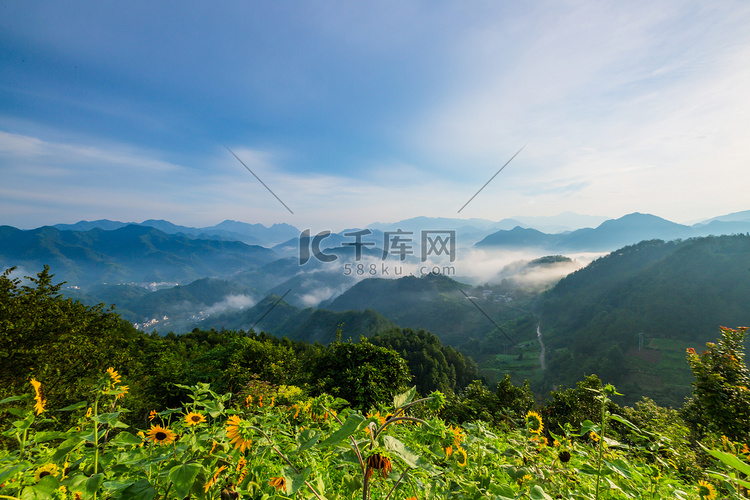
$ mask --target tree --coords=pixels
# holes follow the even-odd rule
[[[407,364],[396,351],[374,345],[363,338],[359,343],[336,342],[331,344],[317,363],[315,370],[319,378],[316,382],[318,390],[346,400],[355,408],[367,410],[383,402],[390,401],[395,394],[405,389],[411,380],[411,376]]]
[[[708,342],[705,349],[699,356],[693,348],[687,349],[687,360],[695,378],[693,385],[693,395],[684,408],[685,419],[689,422],[696,438],[700,438],[712,432],[726,436],[736,442],[746,442],[750,436],[750,375],[744,359],[744,343],[747,327],[741,327],[736,329],[720,327],[721,336],[717,343]]]
[[[59,292],[63,283],[53,284],[49,266],[34,277],[26,277],[32,285],[22,285],[21,279],[9,277],[15,268],[8,269],[0,277],[0,396],[25,392],[30,378],[34,377],[42,383],[50,405],[57,406],[76,398],[84,399],[85,389],[91,376],[100,376],[108,367],[123,365],[130,357],[128,346],[137,331],[110,309],[105,309],[104,304],[88,307],[78,301],[63,297]]]

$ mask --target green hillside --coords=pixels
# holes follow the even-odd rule
[[[267,263],[278,257],[272,250],[235,241],[226,241],[195,239],[176,234],[168,234],[150,227],[130,225],[107,232],[98,228],[87,231],[60,230],[53,227],[44,227],[26,231],[7,226],[0,226],[0,264],[22,267],[26,269],[39,269],[48,264],[60,279],[72,285],[87,286],[106,283],[153,282],[171,281],[183,283],[210,276],[228,275]]]
[[[716,324],[731,327],[750,324],[750,235],[699,238],[667,242],[653,240],[626,247],[597,260],[562,280],[544,296],[541,315],[541,327],[547,348],[548,367],[545,376],[546,386],[571,385],[585,374],[597,373],[602,379],[618,384],[626,394],[650,396],[663,404],[680,405],[690,390],[691,374],[684,360],[686,347],[700,349],[715,337]]]

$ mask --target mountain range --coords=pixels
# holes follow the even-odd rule
[[[652,239],[671,240],[705,236],[744,233],[750,232],[750,211],[717,218],[690,226],[675,223],[650,214],[633,213],[617,219],[605,221],[595,228],[584,228],[569,232],[550,234],[534,229],[517,226],[509,230],[500,230],[487,236],[474,245],[479,248],[541,248],[547,251],[592,252],[611,251],[620,247]]]
[[[324,263],[312,256],[301,266],[299,230],[287,225],[257,230],[268,246],[248,244],[231,236],[258,226],[227,221],[211,228],[187,228],[159,220],[129,225],[106,220],[25,230],[0,225],[0,266],[20,266],[25,273],[35,273],[48,264],[57,281],[69,281],[65,294],[91,305],[101,302],[115,304],[119,313],[143,330],[181,333],[197,328],[253,329],[300,340],[330,343],[340,327],[343,339],[372,335],[394,327],[423,328],[475,358],[490,382],[510,373],[519,382],[528,377],[541,390],[574,384],[583,374],[598,373],[633,395],[646,394],[664,404],[680,405],[691,378],[684,361],[684,349],[715,339],[718,326],[750,324],[749,280],[750,244],[750,210],[683,226],[649,214],[637,213],[599,223],[596,227],[549,233],[517,224],[521,219],[499,221],[417,218],[390,224],[373,224],[365,239],[373,244],[361,249],[363,273],[352,272],[356,260],[349,229],[324,238],[320,249],[336,260]],[[459,241],[464,234],[456,262],[438,272],[417,272],[422,263],[417,248],[403,260],[383,252],[388,232],[397,230],[417,232],[430,229],[455,230]],[[575,252],[592,252],[603,256],[588,264],[575,261]],[[473,267],[481,270],[474,281],[461,277],[460,270]],[[546,370],[540,358],[542,342],[546,343]],[[397,274],[392,270],[400,265],[407,271]],[[453,266],[460,272],[446,273]],[[539,220],[550,226],[554,220]]]

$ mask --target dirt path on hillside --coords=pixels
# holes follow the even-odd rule
[[[545,360],[545,346],[542,339],[542,335],[540,327],[540,325],[537,325],[537,336],[541,349],[540,355],[539,359],[541,368],[543,371],[546,369]]]

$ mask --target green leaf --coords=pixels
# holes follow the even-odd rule
[[[391,436],[386,435],[384,438],[384,442],[386,449],[399,457],[409,466],[415,468],[419,467],[417,462],[420,457],[412,452],[399,440]]]
[[[331,446],[337,444],[359,430],[366,418],[358,414],[351,414],[340,428],[323,441],[318,444],[319,447]]]
[[[581,431],[580,436],[582,436],[592,430],[598,434],[600,433],[600,429],[598,425],[589,420],[585,420],[581,425]]]
[[[735,482],[740,485],[746,488],[750,489],[750,482],[737,478],[718,473],[712,472],[707,472],[708,476],[723,480]]]
[[[631,479],[632,476],[630,470],[629,465],[621,459],[618,459],[612,462],[609,462],[605,460],[604,463],[609,469],[627,479]]]
[[[183,498],[187,496],[194,482],[197,475],[203,470],[203,466],[198,463],[188,463],[173,467],[169,473],[169,478],[172,482],[175,488],[178,498]]]
[[[77,447],[84,443],[84,439],[79,436],[75,436],[68,439],[61,443],[52,458],[52,461],[56,462],[60,460]]]
[[[699,443],[702,448],[710,454],[725,464],[746,475],[750,475],[750,465],[743,462],[740,459],[733,455],[729,454],[716,450],[711,450]]]
[[[156,491],[146,478],[144,478],[139,480],[124,490],[123,491],[120,500],[152,500],[156,495]]]
[[[34,441],[38,443],[44,442],[56,439],[67,436],[67,433],[63,432],[55,431],[49,431],[47,432],[37,432],[34,437]]]
[[[63,408],[56,411],[74,411],[81,408],[88,406],[88,403],[85,401],[81,401],[76,403],[75,403]]]
[[[0,484],[7,478],[13,476],[20,471],[23,470],[31,465],[31,463],[27,461],[22,462],[14,465],[10,467],[4,469],[0,469]]]
[[[532,500],[552,500],[552,497],[546,494],[543,490],[539,485],[534,485],[530,490],[529,494]]]
[[[647,435],[652,433],[645,433],[635,425],[626,419],[620,416],[615,414],[611,414],[610,417],[611,419],[621,423],[629,427],[640,435]]]
[[[28,399],[29,395],[24,395],[22,396],[11,396],[0,400],[0,404],[4,404],[6,403],[24,400]]]
[[[393,401],[393,405],[395,409],[399,409],[412,401],[416,393],[416,386],[413,386],[412,388],[402,393],[395,396]]]
[[[104,473],[99,473],[93,475],[86,480],[84,485],[84,489],[85,493],[89,496],[93,496],[98,490],[104,480]]]
[[[290,468],[285,468],[285,477],[287,477],[287,494],[291,494],[296,493],[299,488],[303,486],[312,469],[309,467],[307,467],[298,473],[293,473],[294,471]]]
[[[297,438],[298,447],[297,452],[300,453],[310,448],[316,444],[320,438],[322,434],[319,430],[313,429],[307,429],[298,435]]]
[[[121,431],[115,438],[110,441],[110,444],[117,446],[126,446],[137,445],[142,444],[143,440],[129,432],[125,431]]]
[[[29,486],[23,489],[21,495],[21,500],[45,500],[51,498],[53,493],[59,486],[59,481],[54,475],[49,475],[42,478],[39,482],[32,486]]]

